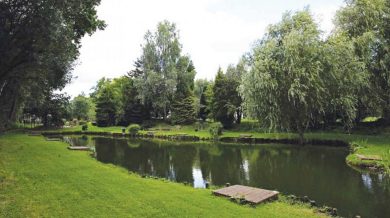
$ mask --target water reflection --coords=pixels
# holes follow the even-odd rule
[[[105,138],[101,137],[78,139],[78,137],[72,137],[73,141],[95,146],[97,160],[102,162],[115,164],[139,173],[166,178],[173,181],[190,183],[197,188],[204,188],[207,180],[210,184],[220,186],[226,183],[247,185],[269,189],[279,190],[283,193],[301,196],[308,196],[321,204],[325,204],[337,208],[342,216],[351,217],[357,215],[364,217],[390,217],[390,181],[389,177],[382,175],[361,174],[352,169],[345,164],[345,157],[349,151],[343,149],[322,147],[307,147],[273,145],[251,146],[240,146],[225,144],[218,145],[193,143],[183,143],[159,141],[149,141]]]

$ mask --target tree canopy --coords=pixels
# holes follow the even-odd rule
[[[91,34],[98,29],[103,29],[105,26],[104,22],[98,19],[96,13],[96,6],[100,4],[100,0],[65,0],[61,1],[51,0],[39,0],[35,1],[19,0],[5,0],[0,2],[0,112],[0,128],[4,128],[10,122],[16,120],[16,113],[31,94],[28,93],[41,94],[50,93],[50,90],[61,89],[70,81],[73,63],[79,55],[78,50],[80,46],[80,40],[86,34]]]

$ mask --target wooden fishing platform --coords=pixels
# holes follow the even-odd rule
[[[68,146],[69,151],[70,150],[85,151],[89,151],[90,149],[90,147],[84,146]]]
[[[257,188],[239,185],[235,185],[227,187],[220,189],[212,191],[214,195],[228,197],[233,198],[244,199],[246,202],[254,204],[258,204],[268,200],[274,200],[278,198],[278,196],[279,192]]]
[[[62,139],[60,138],[46,138],[46,141],[62,141]]]

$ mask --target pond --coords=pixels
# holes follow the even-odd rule
[[[101,162],[115,164],[137,173],[165,178],[177,182],[186,182],[192,184],[196,188],[204,188],[206,181],[213,185],[222,186],[227,183],[234,184],[239,184],[275,190],[287,195],[306,196],[316,201],[320,205],[325,205],[337,208],[340,216],[351,217],[358,215],[365,217],[390,217],[390,177],[380,174],[361,173],[349,167],[345,162],[345,158],[348,154],[348,150],[344,148],[337,148],[313,146],[269,145],[246,145],[176,142],[166,141],[118,139],[99,137],[73,136],[66,138],[76,145],[88,145],[95,146],[96,152],[96,159]]]

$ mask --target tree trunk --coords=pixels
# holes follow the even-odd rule
[[[242,113],[241,109],[239,109],[241,108],[237,109],[236,113],[237,115],[237,119],[236,123],[239,124],[241,123]]]
[[[304,133],[303,131],[299,131],[299,143],[300,145],[304,145],[305,144]]]

